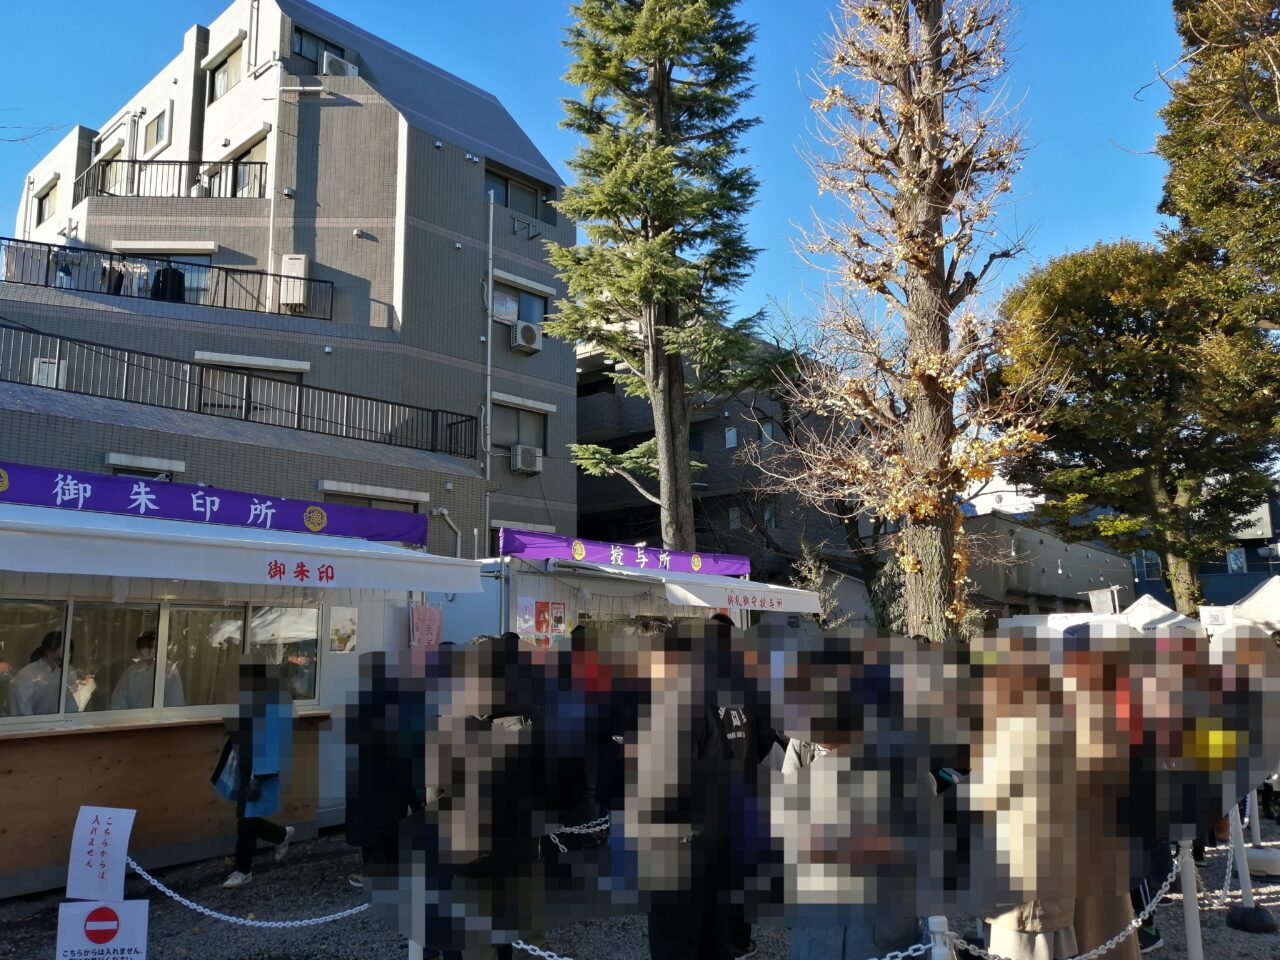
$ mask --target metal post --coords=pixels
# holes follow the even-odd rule
[[[1262,847],[1260,807],[1258,801],[1258,792],[1256,788],[1250,793],[1247,810],[1250,823],[1251,845],[1256,848]]]
[[[1204,960],[1199,913],[1196,867],[1191,852],[1191,839],[1187,838],[1180,846],[1181,869],[1179,873],[1183,898],[1183,909],[1187,960]]]
[[[1230,818],[1231,840],[1235,850],[1236,867],[1241,887],[1241,904],[1246,909],[1251,909],[1255,906],[1252,889],[1251,877],[1249,869],[1238,805],[1233,804],[1229,813]]]
[[[955,956],[948,933],[947,917],[943,916],[929,916],[928,921],[928,930],[932,943],[931,947],[930,960],[955,960]]]

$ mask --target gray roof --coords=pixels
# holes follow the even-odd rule
[[[495,96],[304,0],[276,0],[281,12],[304,28],[359,55],[362,76],[417,129],[438,136],[548,184],[560,185],[563,180]]]
[[[0,409],[32,414],[44,414],[72,419],[182,435],[187,437],[228,442],[339,459],[407,468],[476,479],[481,478],[481,469],[476,462],[441,454],[371,442],[302,431],[288,428],[84,395],[48,388],[0,382]]]

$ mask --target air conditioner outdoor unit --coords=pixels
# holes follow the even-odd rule
[[[190,192],[190,196],[194,198],[201,198],[209,196],[209,188],[207,184],[203,182],[199,182],[192,186]]]
[[[307,304],[309,269],[309,256],[302,254],[286,254],[281,256],[280,270],[282,275],[279,284],[279,304],[282,308],[305,309]]]
[[[543,334],[540,325],[532,323],[516,321],[511,328],[511,349],[530,354],[537,353],[542,349]]]
[[[516,473],[537,474],[542,472],[543,451],[539,448],[525,445],[514,445],[511,449],[511,470]]]
[[[322,75],[341,77],[358,77],[358,69],[356,65],[327,51],[323,55],[321,66]]]

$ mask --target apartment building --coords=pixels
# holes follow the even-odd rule
[[[771,488],[748,454],[748,447],[782,440],[783,406],[768,393],[752,393],[733,398],[711,398],[697,406],[691,427],[690,456],[706,467],[695,475],[694,500],[698,547],[750,556],[754,579],[786,583],[804,544],[819,547],[832,574],[841,611],[864,623],[872,616],[866,588],[866,566],[849,545],[842,521]],[[1088,592],[1117,585],[1121,604],[1134,599],[1129,558],[1100,545],[1067,543],[1028,521],[1024,514],[1034,509],[1035,497],[1000,480],[971,489],[965,530],[975,536],[975,561],[969,572],[975,589],[974,602],[988,613],[992,623],[1001,616],[1089,609]],[[651,410],[644,399],[625,396],[609,374],[614,368],[603,355],[584,346],[578,357],[578,417],[580,442],[599,444],[622,452],[653,436]],[[621,478],[600,478],[578,475],[579,529],[582,536],[617,542],[655,541],[660,538],[658,509]]]
[[[550,163],[494,96],[302,0],[237,0],[214,20],[174,39],[179,52],[109,118],[72,129],[25,177],[13,237],[0,240],[0,434],[9,460],[105,472],[124,472],[271,494],[432,513],[429,547],[433,552],[483,557],[500,525],[575,533],[574,469],[559,451],[576,438],[573,347],[542,337],[542,319],[562,288],[544,257],[544,241],[573,242],[575,229],[551,208],[562,184]]]

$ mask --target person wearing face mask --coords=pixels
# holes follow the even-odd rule
[[[7,716],[26,716],[58,714],[59,689],[64,691],[65,713],[78,713],[78,704],[71,691],[76,683],[74,673],[64,682],[62,669],[63,631],[55,630],[46,634],[38,648],[33,652],[29,663],[18,672],[9,685],[6,701]]]
[[[126,669],[115,686],[110,699],[110,708],[114,710],[148,708],[152,706],[156,657],[157,638],[154,631],[146,631],[137,638],[136,645],[138,656]],[[169,707],[185,706],[183,685],[175,665],[170,664],[166,671],[164,697],[164,706]]]

